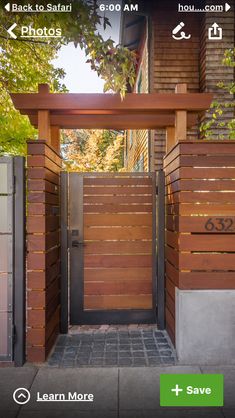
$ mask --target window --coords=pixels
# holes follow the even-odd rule
[[[144,156],[143,153],[137,161],[134,167],[134,171],[137,172],[143,172],[144,170]]]
[[[131,148],[133,144],[133,132],[131,129],[129,132],[129,148]]]
[[[138,78],[137,85],[137,92],[140,93],[141,93],[142,89],[142,70],[141,70]]]

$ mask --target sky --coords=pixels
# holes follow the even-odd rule
[[[80,47],[75,48],[73,43],[61,48],[60,52],[59,50],[58,58],[52,62],[55,66],[65,69],[66,75],[63,81],[68,89],[70,93],[102,93],[104,83],[102,79],[100,79],[95,71],[91,70],[90,65],[86,63],[87,57]],[[105,32],[101,26],[99,31],[102,35],[104,39],[108,39],[110,37],[117,43],[119,42],[120,22],[120,13],[116,12],[106,13],[107,18],[108,17],[112,27],[107,26]]]

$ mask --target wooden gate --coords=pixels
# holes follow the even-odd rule
[[[155,218],[156,208],[156,189],[155,174],[139,173],[70,173],[67,174],[68,192],[69,269],[70,273],[70,324],[103,323],[147,322],[156,321],[156,222]]]

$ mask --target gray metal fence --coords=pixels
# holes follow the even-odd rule
[[[25,200],[24,191],[25,187],[24,168],[24,157],[1,157],[0,160],[0,361],[15,361],[16,365],[20,365],[24,363],[25,325]]]

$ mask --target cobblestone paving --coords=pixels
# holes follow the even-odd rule
[[[80,331],[78,335],[72,331],[70,334],[59,336],[54,349],[48,361],[48,365],[54,367],[121,367],[134,366],[132,367],[149,366],[170,365],[175,364],[175,357],[166,333],[150,327],[136,328],[125,327],[121,328],[108,327],[104,329],[100,328],[95,328],[88,331]]]

